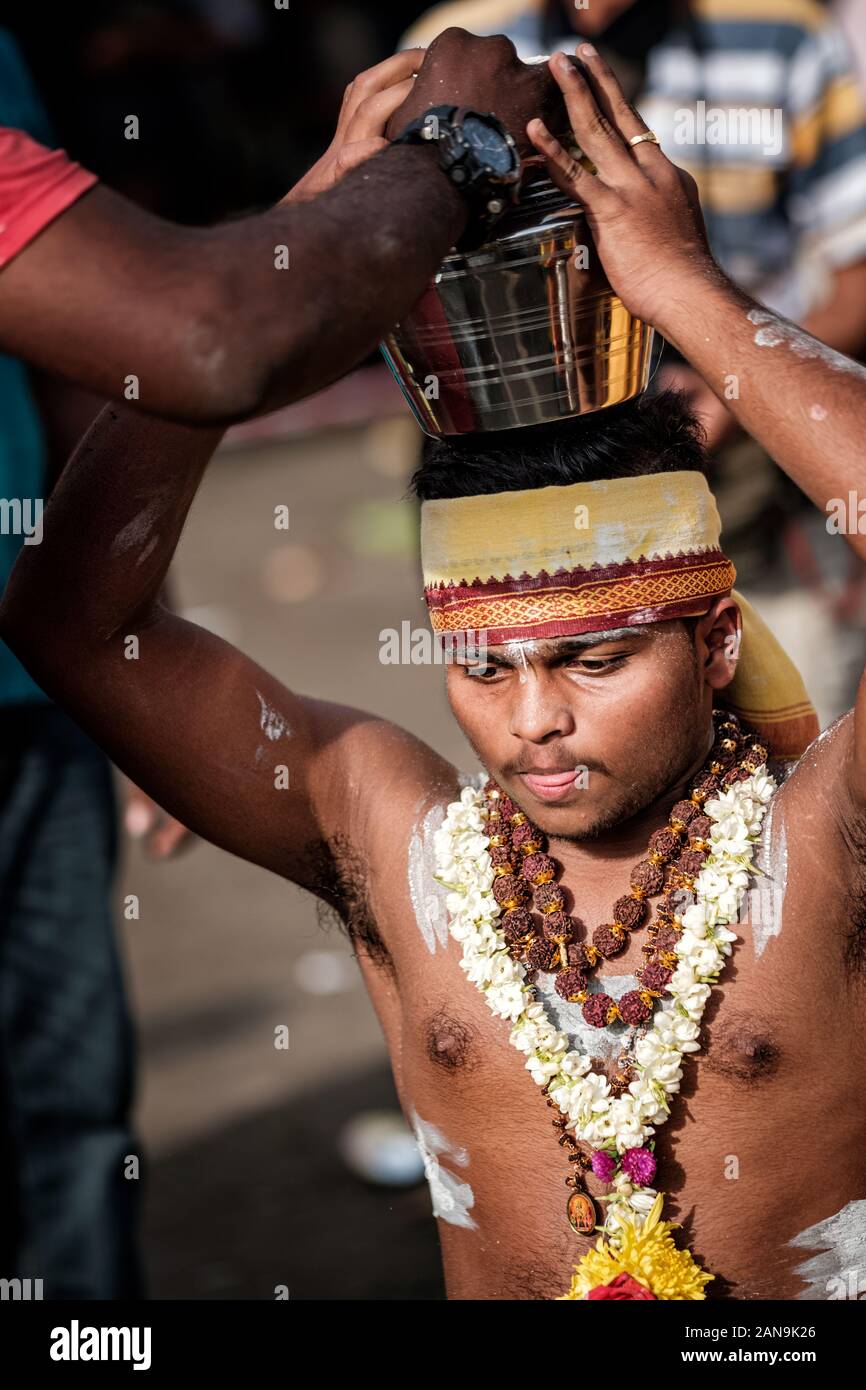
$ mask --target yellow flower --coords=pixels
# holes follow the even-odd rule
[[[623,1271],[648,1288],[659,1300],[705,1300],[704,1286],[715,1277],[701,1269],[694,1261],[689,1251],[677,1249],[670,1234],[676,1223],[660,1220],[664,1195],[659,1193],[642,1228],[637,1229],[632,1218],[619,1228],[620,1245],[614,1250],[602,1236],[594,1248],[585,1254],[576,1268],[569,1291],[555,1301],[583,1300],[593,1288],[609,1283]]]

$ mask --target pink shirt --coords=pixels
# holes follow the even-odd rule
[[[19,130],[0,125],[0,267],[6,264],[25,247],[50,223],[98,181],[97,176],[70,159],[63,150],[46,148]]]

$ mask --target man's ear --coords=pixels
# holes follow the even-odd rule
[[[706,614],[697,621],[694,636],[699,668],[708,686],[713,689],[720,690],[728,686],[733,679],[738,664],[741,635],[741,614],[736,603],[729,595],[716,600]]]

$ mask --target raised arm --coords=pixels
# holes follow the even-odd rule
[[[628,142],[647,131],[643,120],[626,101],[612,73],[597,53],[583,45],[578,51],[580,65],[558,54],[550,66],[564,93],[576,138],[598,172],[593,175],[568,155],[541,122],[530,122],[529,133],[538,150],[547,156],[552,176],[585,204],[598,255],[613,286],[631,312],[653,323],[689,360],[742,424],[827,516],[831,527],[844,507],[846,538],[858,555],[866,560],[866,528],[858,531],[858,517],[850,515],[849,494],[866,499],[866,370],[745,295],[719,269],[709,251],[694,181],[670,161],[653,141]],[[866,688],[861,684],[855,719],[855,756],[847,768],[850,787],[861,804],[866,806]]]
[[[395,800],[389,780],[409,782],[408,764],[422,780],[436,775],[440,760],[407,734],[358,711],[295,695],[227,642],[165,610],[158,601],[163,579],[201,477],[220,433],[151,419],[120,406],[107,406],[93,424],[67,466],[44,512],[42,544],[22,548],[0,609],[0,633],[47,692],[95,738],[129,777],[181,822],[222,847],[320,892],[324,850],[332,843],[369,844],[368,815],[360,810],[359,789],[371,790],[384,808]]]
[[[186,421],[226,422],[302,397],[334,380],[362,359],[416,298],[465,224],[464,204],[428,149],[385,146],[384,126],[411,86],[424,52],[411,49],[360,75],[348,90],[333,147],[285,201],[265,213],[210,228],[181,227],[154,217],[101,185],[84,194],[0,269],[0,349],[114,399],[123,399],[134,376],[137,408]]]

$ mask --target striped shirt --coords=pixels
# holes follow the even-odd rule
[[[844,34],[817,0],[693,0],[688,20],[677,23],[647,55],[645,83],[635,102],[648,126],[656,132],[667,155],[697,178],[713,252],[732,278],[790,317],[801,319],[829,295],[832,270],[866,259],[866,104]],[[524,61],[562,47],[572,52],[580,37],[570,30],[545,43],[544,0],[460,0],[428,11],[407,34],[402,44],[428,44],[442,29],[455,24],[478,34],[507,33]]]

